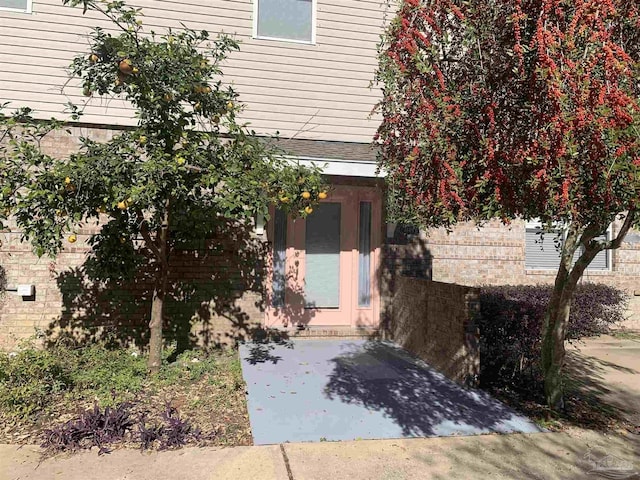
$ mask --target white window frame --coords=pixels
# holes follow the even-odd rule
[[[282,38],[280,37],[262,36],[258,35],[258,18],[259,0],[253,0],[253,27],[252,38],[258,40],[263,40],[278,41],[309,45],[316,45],[317,10],[317,0],[312,0],[312,22],[311,41]]]
[[[589,265],[585,271],[591,274],[595,272],[613,272],[613,249],[604,249],[607,259],[607,269],[591,269]],[[545,227],[541,221],[535,219],[526,222],[524,231],[525,243],[525,265],[526,263],[526,240],[527,230],[532,229],[539,229],[544,230]],[[613,223],[608,226],[608,227],[605,233],[607,237],[607,240],[611,240],[613,236]],[[526,271],[548,271],[548,268],[534,268],[525,266]],[[566,237],[566,229],[563,228],[562,225],[558,225],[558,230],[563,229],[563,237]],[[554,235],[553,231],[548,232],[544,231],[545,234]],[[582,249],[581,245],[577,248]]]
[[[1,11],[30,14],[32,13],[32,0],[27,0],[27,4],[26,9],[20,9],[5,7],[0,6],[0,11]]]

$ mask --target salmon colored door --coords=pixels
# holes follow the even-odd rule
[[[377,326],[379,322],[378,264],[380,252],[381,195],[378,189],[370,187],[336,186],[327,198],[314,208],[314,212],[305,219],[286,218],[282,212],[273,211],[267,230],[272,247],[268,270],[266,323],[267,327],[287,327],[300,325],[319,326]]]

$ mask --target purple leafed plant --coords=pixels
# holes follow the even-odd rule
[[[99,454],[110,453],[108,445],[122,441],[127,433],[131,430],[135,423],[130,415],[130,404],[124,403],[113,408],[107,407],[103,410],[96,404],[93,409],[83,412],[78,419],[69,421],[55,428],[46,430],[45,437],[42,447],[54,452],[65,451],[73,451],[83,448],[99,447]]]
[[[132,441],[139,441],[142,450],[152,449],[156,443],[160,450],[182,447],[191,441],[199,441],[203,439],[212,439],[214,434],[203,436],[201,430],[179,416],[177,410],[168,403],[161,417],[160,424],[147,426],[146,414],[142,414],[137,420],[131,413],[131,404],[124,403],[112,408],[107,406],[103,412],[97,404],[93,409],[82,413],[77,419],[69,421],[59,426],[45,431],[45,438],[41,446],[54,453],[65,451],[73,451],[97,446],[99,454],[110,453],[109,445],[121,442],[128,438]],[[137,423],[137,434],[132,429]]]
[[[159,441],[162,435],[162,427],[155,425],[147,427],[146,424],[146,418],[147,417],[143,416],[138,424],[139,440],[141,444],[141,450],[146,450],[151,449],[156,441]]]
[[[176,448],[185,445],[189,439],[198,440],[201,436],[201,431],[197,428],[193,428],[189,421],[184,420],[180,418],[176,409],[167,403],[166,409],[162,416],[162,418],[165,423],[161,442],[160,449]]]
[[[481,318],[479,322],[481,333],[481,385],[504,386],[508,385],[534,387],[541,381],[541,373],[539,363],[541,352],[541,338],[545,312],[552,292],[552,285],[522,285],[520,286],[493,286],[483,287],[481,293]],[[608,332],[611,325],[624,320],[628,298],[624,292],[614,287],[598,284],[586,283],[578,286],[572,304],[566,338],[571,341]]]
[[[202,437],[202,433],[199,428],[194,428],[189,421],[180,418],[176,409],[167,402],[165,410],[161,416],[163,424],[159,425],[155,425],[147,427],[146,422],[146,417],[142,417],[138,426],[140,444],[142,450],[150,449],[157,441],[161,450],[176,448],[186,445],[188,441],[199,441]]]

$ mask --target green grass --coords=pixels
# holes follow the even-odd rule
[[[109,349],[102,343],[79,348],[56,347],[48,350],[41,350],[25,344],[14,353],[0,352],[0,412],[9,417],[26,418],[47,411],[53,404],[62,400],[96,400],[100,406],[110,406],[126,401],[130,401],[143,391],[156,393],[169,386],[189,385],[208,377],[210,382],[214,382],[221,362],[228,363],[224,368],[230,370],[234,377],[242,378],[238,358],[230,361],[225,354],[213,354],[200,350],[183,351],[172,364],[166,361],[175,353],[172,348],[165,349],[165,362],[158,376],[150,377],[147,373],[146,358],[135,351],[124,349]]]

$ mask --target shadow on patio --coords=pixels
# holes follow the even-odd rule
[[[518,431],[532,432],[539,430],[526,419],[518,416],[509,408],[481,391],[464,389],[400,348],[388,343],[370,342],[353,351],[331,360],[335,365],[324,392],[330,399],[339,398],[345,403],[362,405],[365,409],[380,411],[402,428],[403,436],[433,436]]]
[[[247,343],[240,346],[240,354],[243,373],[248,389],[248,406],[255,445],[300,441],[344,440],[436,436],[473,435],[495,432],[520,432],[531,433],[541,431],[535,424],[482,391],[464,389],[393,343],[361,340],[291,340],[286,342],[265,344]]]

